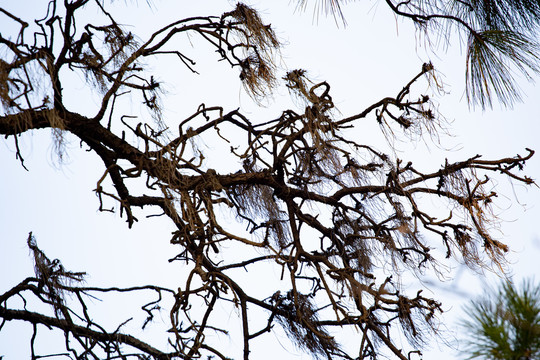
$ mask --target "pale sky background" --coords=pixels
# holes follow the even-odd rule
[[[284,43],[281,65],[287,69],[304,68],[315,80],[327,80],[332,87],[331,94],[339,110],[344,116],[359,112],[382,97],[395,95],[409,79],[419,72],[422,63],[430,59],[440,72],[448,94],[438,98],[441,113],[452,123],[449,130],[453,137],[443,137],[439,148],[428,141],[429,150],[422,144],[398,143],[398,156],[427,169],[437,170],[446,159],[459,161],[480,153],[487,159],[525,154],[525,146],[539,151],[540,91],[536,85],[523,81],[524,102],[509,110],[497,108],[493,111],[470,111],[464,97],[465,60],[455,36],[452,45],[445,53],[442,47],[435,48],[437,56],[425,48],[410,24],[394,17],[382,2],[354,2],[344,6],[348,27],[338,26],[331,17],[321,16],[314,22],[312,5],[303,12],[295,11],[295,3],[287,1],[251,1],[266,22],[270,23]],[[79,149],[79,142],[73,139],[68,145],[68,158],[60,165],[53,148],[49,129],[26,134],[19,139],[28,173],[15,158],[13,139],[1,139],[0,144],[0,293],[32,274],[32,264],[26,244],[28,233],[33,230],[39,245],[50,258],[59,258],[66,268],[73,271],[87,271],[87,285],[124,286],[154,283],[175,288],[177,274],[182,271],[180,264],[167,262],[178,251],[168,243],[172,226],[164,219],[141,219],[130,231],[118,214],[98,213],[99,204],[92,190],[105,169],[96,156]],[[197,61],[197,69],[202,75],[192,75],[177,62],[163,61],[153,65],[155,70],[167,84],[168,95],[164,99],[167,121],[185,118],[202,102],[208,105],[221,105],[230,110],[239,107],[253,119],[271,119],[286,107],[294,106],[284,88],[279,89],[266,109],[256,107],[242,89],[236,69],[230,69],[209,47],[197,48],[201,41],[193,38],[194,49],[189,50]],[[540,231],[537,225],[540,220],[540,190],[534,187],[526,188],[500,177],[498,185],[500,205],[497,210],[502,222],[498,237],[511,247],[509,272],[517,280],[533,276],[540,280]],[[141,0],[138,6],[123,12],[117,20],[133,26],[132,31],[141,37],[168,22],[193,15],[218,15],[233,8],[234,1],[156,1],[150,10]],[[487,272],[485,278],[455,265],[454,271],[455,281],[426,282],[429,292],[443,303],[444,340],[452,342],[456,335],[455,322],[461,315],[460,306],[482,292],[486,284],[495,284],[498,276]],[[8,323],[0,333],[0,354],[7,360],[27,358],[32,326]],[[300,354],[279,335],[265,337],[254,349],[253,359],[309,359]],[[72,110],[81,109],[82,114],[91,114],[98,100],[87,93],[79,79],[75,78],[67,97]],[[31,21],[24,12],[35,10],[46,2],[0,0],[0,5]],[[424,359],[448,360],[460,358],[440,341],[424,352]],[[528,163],[524,172],[536,180],[540,177],[540,153]],[[372,116],[360,135],[369,141],[379,136]],[[112,299],[121,303],[126,315],[145,302]],[[141,107],[135,100],[128,111],[139,114]],[[231,338],[231,346],[241,349],[241,339]],[[44,348],[59,340],[51,336],[50,344],[41,344]],[[382,150],[387,148],[382,139],[377,145]],[[4,33],[5,23],[0,19],[0,32]],[[132,326],[135,337],[141,327]],[[112,313],[112,308],[102,308],[105,314]]]

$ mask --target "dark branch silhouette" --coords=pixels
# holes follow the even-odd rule
[[[433,66],[427,62],[395,96],[389,96],[356,113],[342,117],[335,115],[330,83],[309,81],[305,70],[295,70],[278,79],[274,60],[280,45],[270,26],[264,24],[255,10],[242,4],[220,16],[203,16],[179,20],[155,31],[148,39],[139,39],[116,22],[101,1],[80,0],[63,3],[51,0],[43,18],[35,20],[38,30],[31,34],[23,17],[0,8],[3,17],[19,24],[20,31],[13,37],[0,35],[0,97],[4,111],[0,117],[0,134],[16,142],[18,160],[24,165],[17,140],[22,133],[52,128],[59,143],[66,132],[73,135],[103,160],[103,173],[95,188],[101,210],[106,212],[112,199],[131,228],[141,215],[159,213],[174,223],[176,229],[170,241],[183,249],[170,260],[184,262],[187,280],[174,291],[151,285],[134,288],[82,287],[83,273],[69,272],[56,260],[48,260],[31,233],[27,242],[34,256],[36,273],[0,295],[0,317],[2,321],[21,321],[33,324],[35,338],[41,325],[65,333],[67,355],[75,359],[129,357],[164,359],[191,359],[207,356],[228,359],[227,349],[206,334],[229,332],[215,320],[219,302],[237,307],[242,331],[244,360],[250,357],[250,342],[280,326],[295,345],[319,358],[376,359],[381,345],[403,360],[419,350],[430,333],[436,333],[441,303],[423,295],[421,289],[411,295],[399,290],[400,273],[436,272],[448,258],[455,258],[473,267],[503,262],[507,246],[491,236],[490,227],[495,218],[490,209],[497,195],[490,186],[493,175],[532,185],[533,180],[519,173],[534,150],[513,157],[486,160],[479,155],[428,171],[355,140],[354,129],[360,129],[364,118],[375,119],[386,136],[440,132],[439,118],[428,95],[413,96],[412,86],[433,76]],[[202,105],[177,125],[163,118],[160,106],[161,85],[145,68],[144,59],[175,55],[180,63],[195,73],[194,62],[179,49],[170,50],[169,42],[183,35],[197,36],[216,50],[219,58],[237,69],[242,83],[255,100],[262,100],[280,80],[305,106],[304,111],[285,110],[271,120],[245,116],[240,109]],[[142,307],[150,322],[163,296],[171,297],[169,341],[172,351],[158,349],[118,329],[111,332],[93,321],[86,308],[87,299],[105,292],[142,292],[154,292],[159,299]],[[70,88],[64,72],[82,74],[101,99],[96,113],[86,116],[65,105],[62,95]],[[269,289],[264,296],[254,295],[239,279],[259,265],[277,269],[289,290]],[[138,94],[156,121],[140,121],[128,114],[122,114],[118,102],[125,93]],[[228,154],[205,153],[192,147],[191,141],[216,135],[231,147]],[[357,329],[356,351],[349,354],[330,330],[346,327]],[[54,311],[51,316],[13,305],[15,298],[31,299],[51,305]],[[237,166],[225,174],[208,167],[205,159],[212,156],[230,157]],[[106,23],[82,23],[83,9],[91,6],[107,19]],[[406,4],[393,5],[396,12],[421,23],[439,15],[407,15]],[[410,354],[392,335],[394,328],[401,329],[412,346]],[[264,313],[265,325],[255,328],[249,320]],[[224,220],[224,213],[235,214],[237,225]],[[147,188],[132,185],[132,179],[142,179]],[[443,215],[433,213],[433,202],[439,205]],[[458,22],[473,27],[463,18]],[[235,249],[233,258],[227,249]]]

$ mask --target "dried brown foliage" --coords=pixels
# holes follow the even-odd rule
[[[39,29],[33,38],[25,33],[28,24],[3,8],[1,13],[20,24],[20,34],[14,39],[1,37],[0,88],[3,110],[0,120],[0,133],[15,142],[22,133],[47,127],[76,136],[103,160],[104,172],[95,189],[103,212],[107,199],[116,201],[131,228],[145,208],[158,209],[177,227],[171,241],[182,249],[172,260],[185,262],[186,281],[173,291],[149,285],[140,288],[108,289],[78,286],[83,274],[66,271],[57,260],[51,262],[38,248],[31,235],[28,242],[35,257],[36,275],[0,295],[0,319],[32,322],[36,338],[38,324],[65,332],[67,353],[76,358],[150,357],[157,359],[189,359],[208,356],[228,359],[227,350],[207,334],[228,332],[217,320],[217,303],[232,304],[238,311],[242,329],[244,359],[250,358],[250,341],[280,325],[298,347],[323,358],[376,358],[382,345],[400,359],[408,359],[408,354],[392,335],[393,327],[401,328],[415,350],[435,330],[441,303],[418,292],[411,296],[400,290],[400,273],[438,272],[440,264],[454,257],[473,267],[502,262],[508,247],[491,236],[490,227],[494,218],[489,207],[497,194],[486,189],[492,175],[507,176],[518,182],[534,184],[530,178],[517,174],[533,153],[488,161],[478,155],[460,162],[446,163],[436,171],[425,171],[355,140],[354,129],[361,127],[361,120],[372,116],[389,138],[402,131],[438,134],[439,121],[428,96],[411,97],[412,85],[433,75],[432,64],[426,64],[397,95],[384,98],[356,114],[345,117],[334,115],[329,83],[309,81],[304,70],[289,71],[282,80],[305,107],[303,111],[285,110],[273,120],[247,118],[240,111],[202,105],[176,127],[160,115],[160,84],[145,69],[143,59],[173,54],[193,72],[193,61],[179,50],[168,50],[167,43],[185,34],[199,35],[216,49],[221,59],[236,67],[247,90],[260,101],[277,82],[275,59],[279,44],[272,30],[252,8],[241,4],[225,15],[181,19],[158,30],[146,40],[140,40],[117,24],[99,1],[79,0],[62,4],[53,0],[45,17],[36,21]],[[170,350],[158,349],[130,335],[107,331],[92,321],[85,309],[86,295],[97,292],[149,290],[153,292],[171,295],[175,303],[170,310]],[[62,71],[81,71],[101,96],[100,109],[91,117],[68,110],[63,101]],[[270,288],[264,296],[253,295],[249,287],[241,287],[237,270],[249,270],[259,266],[279,269],[289,290],[283,293]],[[193,142],[214,134],[228,142],[237,167],[224,174],[206,166],[206,154],[193,148]],[[132,125],[128,117],[116,114],[116,99],[128,90],[142,95],[144,105],[155,115],[159,125],[143,122]],[[31,297],[31,293],[55,308],[55,316],[9,307],[14,296]],[[95,5],[108,20],[107,25],[77,24],[84,6]],[[356,349],[352,350],[330,334],[346,326],[357,330]],[[254,329],[249,320],[263,312],[267,319],[267,326]],[[448,209],[443,217],[432,215],[430,200]],[[76,317],[66,298],[69,293],[84,311]],[[224,220],[223,213],[233,213],[246,231]],[[146,189],[131,186],[131,179],[144,179]],[[151,321],[154,301],[143,308]],[[253,273],[253,281],[264,281],[263,276]]]

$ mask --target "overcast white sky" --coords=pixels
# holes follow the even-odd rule
[[[438,56],[426,51],[409,24],[394,19],[382,2],[354,2],[344,7],[348,26],[337,27],[333,19],[322,16],[314,23],[312,8],[308,7],[305,12],[295,12],[295,5],[286,1],[252,1],[253,5],[286,44],[282,54],[282,65],[288,69],[304,68],[317,80],[327,80],[332,86],[331,94],[343,116],[358,112],[383,97],[396,94],[406,82],[419,71],[423,62],[431,58],[446,84],[447,95],[439,98],[441,112],[450,120],[452,137],[442,138],[442,146],[400,143],[398,156],[432,169],[438,169],[446,157],[450,160],[464,159],[479,154],[494,158],[524,153],[525,146],[539,151],[540,92],[534,84],[523,82],[524,102],[510,110],[470,111],[464,99],[464,56],[456,42],[447,52],[437,51]],[[68,270],[88,271],[88,285],[138,285],[156,282],[175,288],[175,271],[181,272],[180,266],[166,262],[176,252],[168,243],[172,228],[165,220],[145,218],[130,231],[118,214],[99,213],[97,200],[92,191],[104,170],[96,156],[79,149],[79,143],[74,140],[68,145],[68,159],[59,166],[51,141],[50,131],[46,130],[25,134],[20,141],[29,172],[25,171],[15,158],[13,139],[0,140],[0,273],[0,293],[31,274],[32,267],[26,242],[29,231],[33,231],[41,248],[52,258],[59,258]],[[217,55],[207,49],[205,53],[193,49],[193,54],[205,54],[198,61],[199,76],[191,75],[177,63],[165,62],[154,65],[165,81],[172,79],[165,102],[168,118],[182,118],[191,113],[202,101],[208,105],[222,105],[228,109],[240,107],[252,118],[269,118],[291,104],[285,88],[275,94],[275,102],[262,109],[254,106],[239,84],[236,70],[215,62]],[[510,246],[511,273],[517,280],[536,275],[539,279],[540,232],[537,225],[540,218],[540,192],[538,188],[525,188],[501,178],[499,183],[500,201],[499,216],[504,219],[498,236]],[[234,1],[156,1],[150,11],[142,0],[137,8],[121,14],[120,22],[133,25],[132,31],[141,36],[171,20],[202,14],[217,15],[234,7]],[[493,283],[497,277],[489,273],[485,278],[456,267],[457,280],[427,284],[434,297],[443,300],[444,322],[449,327],[444,339],[452,340],[452,327],[463,303],[482,292],[484,284]],[[31,328],[21,329],[27,336],[23,341],[13,324],[7,324],[0,334],[0,354],[7,360],[26,358]],[[69,93],[72,109],[91,112],[98,98],[89,97],[79,82]],[[35,10],[46,2],[25,0],[18,2],[0,0],[0,5],[31,21],[24,13],[30,9]],[[426,352],[425,359],[437,358],[443,360],[456,358],[455,352],[441,344]],[[525,172],[536,180],[540,174],[540,153],[526,167]],[[365,140],[375,137],[378,127],[366,124]],[[273,358],[279,349],[261,350],[260,358]],[[137,112],[139,105],[134,103],[130,111]],[[7,26],[0,21],[0,33]],[[196,48],[199,40],[193,38],[193,43]]]

